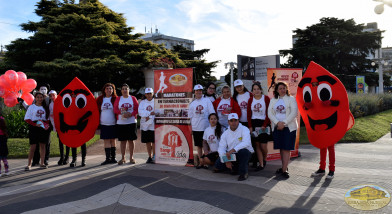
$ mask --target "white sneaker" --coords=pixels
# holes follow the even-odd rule
[[[334,177],[334,171],[330,171],[326,177],[326,179],[333,179]]]
[[[314,177],[318,176],[322,176],[325,175],[325,170],[318,169],[317,171],[312,173],[311,175]]]
[[[5,173],[6,177],[7,176],[11,174],[8,172]]]

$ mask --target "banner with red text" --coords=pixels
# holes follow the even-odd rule
[[[155,163],[178,165],[185,165],[189,159],[193,159],[192,134],[190,122],[190,118],[188,116],[189,105],[192,100],[193,72],[193,68],[183,68],[179,69],[159,70],[154,70],[154,84],[155,92],[154,96],[155,104]]]
[[[268,88],[268,95],[272,100],[274,88],[276,83],[281,82],[285,82],[289,87],[289,91],[291,96],[296,97],[296,95],[298,84],[302,77],[302,69],[298,68],[267,68]],[[298,151],[299,145],[300,127],[300,115],[298,111],[297,121],[298,125],[296,140],[295,145],[295,150],[291,151],[291,157],[297,157],[299,152]],[[269,142],[268,149],[268,154],[267,159],[270,160],[280,159],[280,154],[279,150],[273,150],[273,142]]]

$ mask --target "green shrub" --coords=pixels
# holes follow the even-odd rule
[[[25,109],[21,108],[19,104],[13,107],[6,107],[3,102],[2,98],[0,104],[1,113],[3,116],[7,125],[8,133],[10,138],[24,138],[28,137],[28,125],[24,120],[24,118],[26,111]]]
[[[392,109],[392,94],[388,93],[382,94],[360,94],[348,93],[350,108],[350,110],[353,114],[355,118],[371,115],[384,111],[391,109]]]

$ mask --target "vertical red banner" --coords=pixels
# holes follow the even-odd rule
[[[191,130],[190,119],[188,116],[189,105],[192,100],[193,72],[193,68],[184,68],[180,69],[160,70],[154,70],[155,106],[155,149],[156,153],[155,158],[156,163],[178,165],[185,165],[189,159],[193,159],[192,134]]]
[[[273,93],[276,82],[285,82],[289,87],[289,91],[291,96],[296,97],[297,87],[298,89],[298,84],[302,77],[302,69],[298,68],[267,68],[268,88],[268,95],[272,100],[273,96]],[[300,130],[300,113],[298,112],[297,120],[298,126],[296,139],[295,146],[295,150],[291,151],[291,157],[297,157],[298,155],[299,142]],[[268,159],[271,160],[280,159],[280,154],[279,150],[273,150],[273,142],[269,142],[268,147]]]

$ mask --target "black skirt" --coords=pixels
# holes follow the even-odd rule
[[[29,125],[29,141],[30,145],[41,143],[42,144],[48,144],[49,140],[50,132],[50,130],[46,130],[40,127]]]

